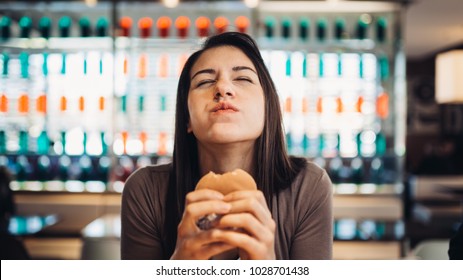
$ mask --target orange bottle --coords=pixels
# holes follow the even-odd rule
[[[26,94],[28,93],[24,93],[19,97],[18,102],[18,112],[25,114],[29,112],[29,96]]]
[[[43,93],[37,98],[36,103],[36,109],[38,113],[46,114],[47,110],[47,99],[45,93]]]
[[[0,112],[5,113],[9,112],[8,111],[8,98],[5,93],[2,93],[1,97],[0,95]]]
[[[389,97],[387,93],[386,92],[382,92],[377,98],[376,103],[376,110],[378,115],[381,119],[385,119],[388,117],[389,113]]]

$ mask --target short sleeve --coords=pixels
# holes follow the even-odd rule
[[[297,207],[296,213],[297,221],[295,227],[295,231],[292,244],[290,251],[290,259],[310,259],[323,260],[332,258],[333,231],[332,202],[332,184],[330,179],[326,172],[318,168],[317,175],[314,179],[314,173],[310,173],[304,177],[301,183],[299,197],[296,203]]]
[[[127,180],[125,184],[122,196],[121,217],[121,259],[164,259],[163,254],[160,227],[162,208],[162,199],[160,189],[162,184],[168,184],[148,168],[146,167],[135,171]]]

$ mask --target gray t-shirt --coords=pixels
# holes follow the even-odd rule
[[[298,175],[290,187],[273,196],[272,201],[272,216],[277,226],[275,236],[275,251],[277,259],[332,259],[332,229],[332,184],[326,172],[315,164],[308,162],[307,166]],[[166,204],[167,192],[171,163],[166,165],[150,166],[139,169],[130,176],[126,182],[122,197],[122,210],[121,255],[122,259],[169,259],[170,256],[163,255],[161,235],[163,224],[167,209]]]

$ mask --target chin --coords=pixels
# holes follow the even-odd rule
[[[241,135],[237,135],[233,133],[222,133],[220,134],[214,134],[209,136],[208,141],[212,143],[221,144],[226,144],[244,141],[249,139],[247,139]]]
[[[244,130],[239,126],[235,124],[216,124],[209,128],[208,130],[201,133],[195,134],[199,141],[206,143],[223,144],[229,144],[241,142],[255,141],[260,135],[261,131],[256,131]]]

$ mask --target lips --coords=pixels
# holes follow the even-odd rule
[[[236,107],[231,104],[227,102],[221,102],[215,106],[214,107],[211,111],[212,112],[235,112],[239,111]]]

